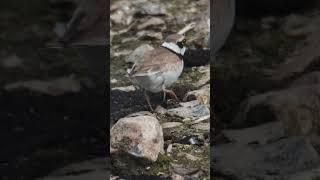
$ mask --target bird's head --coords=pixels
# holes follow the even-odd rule
[[[186,39],[184,35],[178,34],[174,34],[167,36],[167,37],[162,45],[164,47],[178,54],[183,56],[186,50],[186,46],[185,48],[186,43]]]

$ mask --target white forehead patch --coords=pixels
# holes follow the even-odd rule
[[[185,36],[181,36],[183,37],[179,38],[177,42],[182,42],[185,38]]]
[[[182,55],[183,56],[186,50],[186,49],[185,47],[181,48],[176,44],[171,42],[167,43],[169,42],[165,42],[160,46],[162,46],[171,50],[178,54]]]

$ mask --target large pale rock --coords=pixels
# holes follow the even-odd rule
[[[287,135],[296,135],[307,134],[319,131],[320,129],[320,84],[316,85],[304,86],[299,87],[286,89],[281,91],[274,92],[270,92],[263,94],[257,95],[249,98],[244,102],[243,102],[237,115],[233,122],[234,125],[239,126],[244,126],[260,124],[269,121],[278,120],[282,122]]]
[[[162,129],[158,121],[155,117],[146,115],[142,115],[138,116],[126,117],[118,120],[118,122],[111,128],[110,135],[111,136],[110,147],[111,153],[122,153],[124,152],[131,155],[135,157],[146,159],[152,161],[156,161],[158,157],[159,153],[164,153],[164,145],[163,134]]]

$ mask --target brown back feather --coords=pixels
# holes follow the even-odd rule
[[[175,69],[174,65],[180,63],[181,60],[179,56],[167,49],[163,47],[159,47],[145,54],[143,59],[137,63],[136,63],[132,73],[134,74],[137,73],[147,73],[148,71],[153,72],[163,72],[164,70],[171,69]]]

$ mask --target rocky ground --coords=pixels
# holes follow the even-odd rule
[[[208,48],[209,34],[209,16],[208,1],[183,1],[179,0],[171,1],[153,1],[136,0],[132,1],[111,1],[111,60],[110,64],[111,84],[112,89],[111,94],[111,172],[114,176],[137,175],[152,175],[164,177],[200,179],[209,179],[210,171],[209,167],[210,115],[210,69],[209,60],[210,52]],[[138,57],[144,52],[159,46],[166,36],[172,33],[176,33],[191,23],[196,23],[196,27],[186,33],[188,50],[186,54],[184,71],[177,83],[172,86],[178,97],[182,102],[178,104],[172,103],[169,99],[166,104],[161,104],[162,98],[162,93],[152,95],[152,102],[154,107],[159,104],[163,106],[157,109],[157,113],[151,114],[145,101],[142,91],[134,86],[127,74],[127,70]],[[135,140],[139,142],[138,149],[133,149]],[[143,134],[143,139],[138,138],[140,133]]]
[[[216,55],[214,80],[212,80],[214,88],[214,106],[216,117],[211,158],[213,172],[216,178],[227,179],[320,179],[319,169],[320,165],[319,133],[320,116],[319,55],[320,9],[315,4],[312,8],[300,9],[296,6],[294,10],[277,12],[269,9],[268,13],[258,13],[254,10],[253,14],[246,12],[246,15],[241,14],[236,18],[235,25],[224,47]]]

